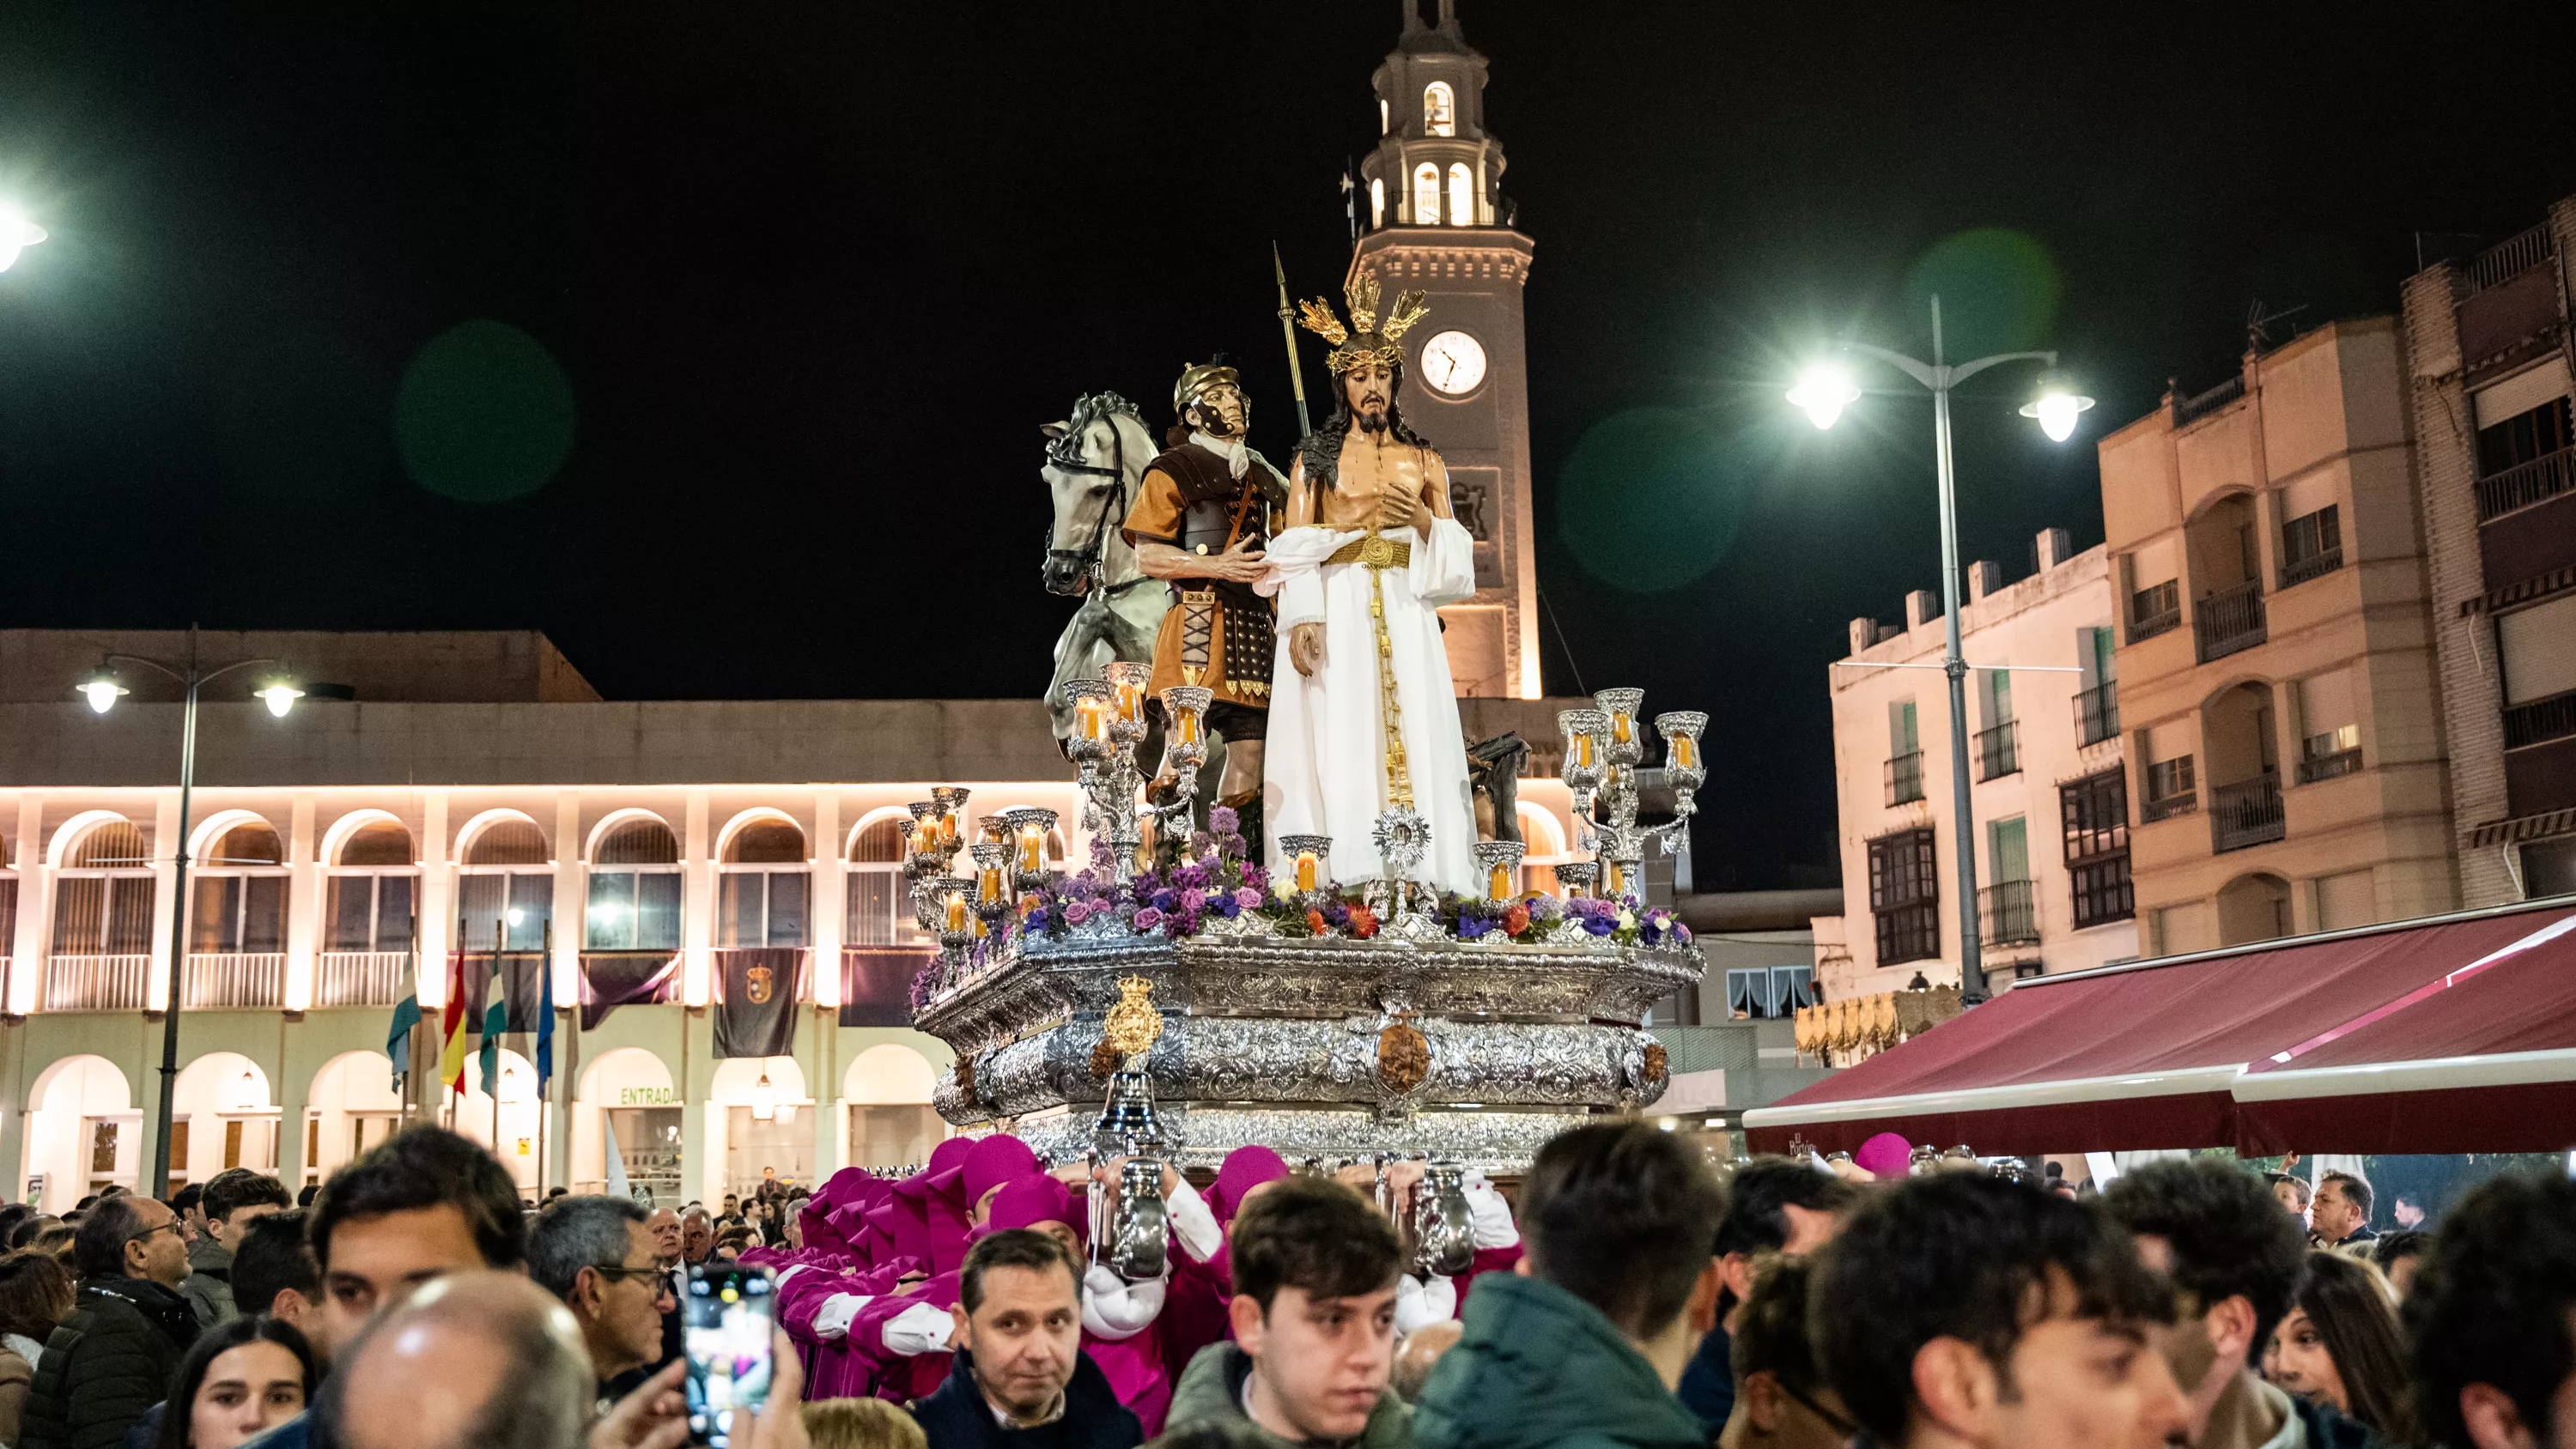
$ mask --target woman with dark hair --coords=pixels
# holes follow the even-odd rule
[[[19,1444],[22,1416],[35,1368],[42,1358],[43,1347],[54,1326],[70,1314],[76,1304],[74,1277],[50,1254],[27,1250],[0,1256],[0,1445]]]
[[[202,1332],[180,1365],[168,1396],[154,1449],[232,1449],[303,1412],[317,1387],[318,1372],[311,1348],[299,1329],[271,1317],[241,1317]]]
[[[2371,1429],[2378,1438],[2391,1443],[2413,1443],[2412,1420],[2406,1405],[2408,1362],[2390,1290],[2377,1268],[2333,1249],[2310,1252],[2306,1272],[2266,1356],[2266,1373],[2277,1388],[2331,1407]]]

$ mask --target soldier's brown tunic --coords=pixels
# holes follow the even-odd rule
[[[1178,684],[1200,684],[1212,689],[1216,703],[1267,709],[1276,632],[1273,604],[1245,584],[1195,577],[1168,580],[1174,602],[1158,633],[1149,688],[1154,693]],[[1129,543],[1159,542],[1195,553],[1218,554],[1243,537],[1268,538],[1270,503],[1286,491],[1275,471],[1255,460],[1240,481],[1233,478],[1223,457],[1192,442],[1159,455],[1147,470],[1123,531]],[[1209,630],[1203,645],[1190,636],[1194,626]]]

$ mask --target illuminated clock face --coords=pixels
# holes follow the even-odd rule
[[[1434,391],[1447,396],[1464,396],[1478,387],[1486,375],[1487,359],[1481,343],[1464,332],[1452,330],[1436,334],[1424,345],[1420,363],[1425,381]]]

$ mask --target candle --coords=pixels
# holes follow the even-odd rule
[[[1489,893],[1492,900],[1499,901],[1510,900],[1514,894],[1511,869],[1508,865],[1496,864],[1489,874]]]
[[[1590,768],[1592,761],[1591,736],[1587,733],[1575,735],[1572,741],[1575,765],[1582,768]]]
[[[1694,767],[1692,742],[1689,736],[1676,734],[1670,741],[1670,762],[1673,768],[1687,769]]]
[[[1197,712],[1193,710],[1183,710],[1178,712],[1178,739],[1181,744],[1197,744],[1200,738],[1200,720]]]
[[[1625,743],[1631,739],[1631,718],[1626,712],[1614,712],[1611,721],[1612,736],[1615,741]]]
[[[985,867],[979,871],[979,900],[988,903],[1002,900],[1004,896],[1001,870],[997,867]]]
[[[938,832],[940,841],[944,844],[952,844],[956,841],[958,833],[958,815],[952,810],[940,816],[938,822]]]
[[[1313,852],[1309,851],[1298,854],[1295,867],[1297,888],[1300,892],[1311,892],[1316,888],[1317,858]]]
[[[935,827],[929,821],[925,820],[920,823],[913,836],[913,850],[918,855],[928,856],[936,853],[938,841]]]
[[[1079,733],[1083,738],[1096,741],[1104,738],[1106,705],[1101,700],[1094,698],[1084,698],[1077,703]]]
[[[1606,895],[1615,896],[1621,893],[1624,889],[1622,868],[1616,860],[1605,862],[1604,877],[1604,886]]]
[[[947,930],[951,932],[964,932],[968,916],[965,898],[962,892],[951,892],[947,900],[946,911]]]
[[[1118,715],[1122,721],[1132,723],[1138,721],[1142,715],[1143,693],[1142,688],[1132,683],[1120,682],[1114,686]]]
[[[1042,872],[1044,866],[1044,835],[1035,824],[1022,827],[1019,840],[1019,870],[1028,873]]]

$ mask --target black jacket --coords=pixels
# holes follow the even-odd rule
[[[911,1404],[909,1409],[923,1429],[931,1449],[1039,1449],[1043,1446],[1060,1446],[1064,1449],[1134,1449],[1145,1441],[1140,1419],[1119,1401],[1104,1374],[1087,1354],[1079,1354],[1066,1391],[1065,1413],[1056,1423],[1025,1430],[1003,1428],[996,1420],[975,1379],[969,1352],[955,1352],[949,1377],[936,1392]]]
[[[21,1449],[116,1449],[128,1429],[165,1396],[181,1357],[197,1335],[199,1324],[187,1299],[157,1283],[129,1278],[86,1279],[80,1286],[74,1312],[51,1332],[24,1411]]]

